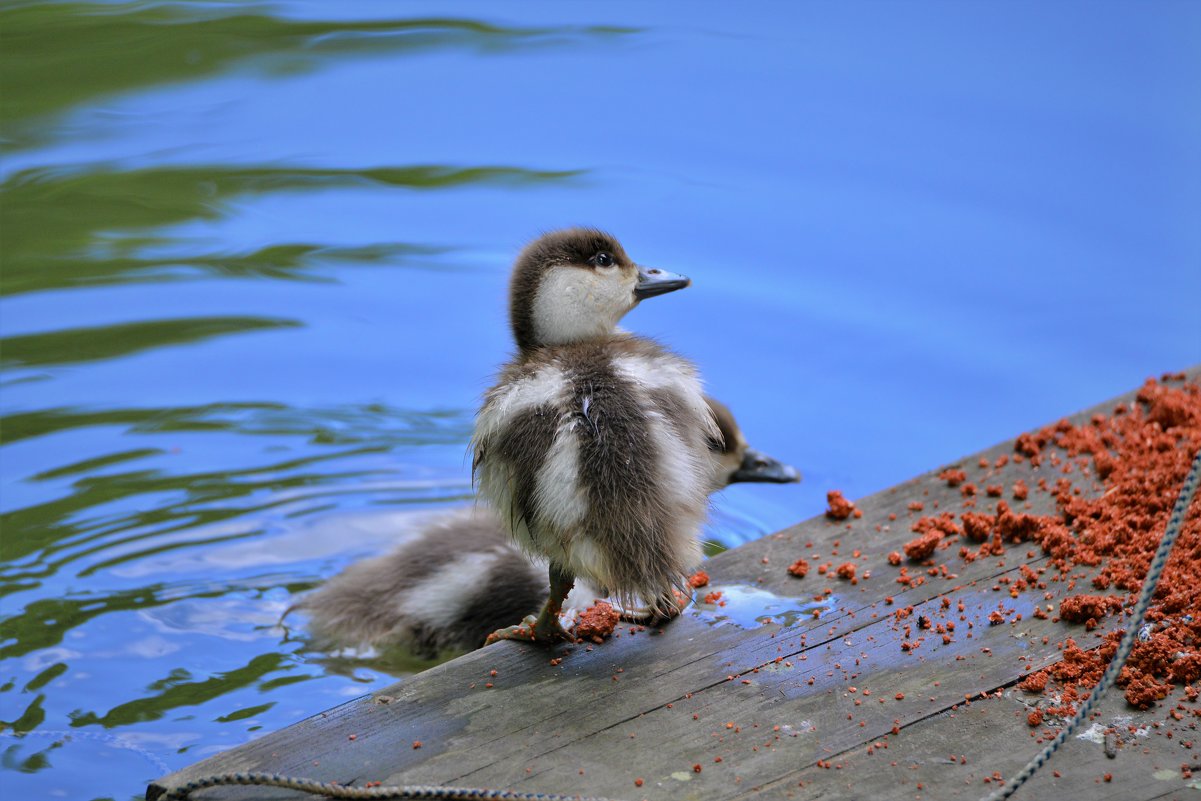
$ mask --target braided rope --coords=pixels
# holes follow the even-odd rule
[[[503,790],[417,785],[366,787],[352,787],[310,779],[290,777],[269,773],[252,772],[221,774],[200,778],[173,789],[160,797],[162,801],[185,801],[193,792],[218,786],[234,785],[279,787],[337,799],[399,799],[443,801],[609,801],[603,798]]]
[[[1160,543],[1152,561],[1133,612],[1133,623],[1126,630],[1111,662],[1090,695],[1081,705],[1076,714],[1050,743],[1016,775],[1003,786],[981,801],[1000,801],[1008,798],[1037,771],[1043,766],[1094,708],[1106,692],[1114,683],[1132,649],[1173,545],[1179,534],[1201,477],[1201,451],[1199,451],[1184,482]]]

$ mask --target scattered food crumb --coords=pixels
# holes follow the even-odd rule
[[[938,478],[945,480],[949,487],[957,487],[966,480],[967,476],[963,470],[952,468],[946,468],[939,474]]]
[[[851,516],[855,510],[854,504],[845,499],[841,491],[837,490],[832,490],[827,493],[828,508],[826,512],[826,516],[835,520],[843,520]]]

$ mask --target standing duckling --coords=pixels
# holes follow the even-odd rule
[[[427,659],[448,651],[478,649],[493,630],[537,612],[548,593],[546,567],[518,551],[494,510],[481,503],[474,507],[439,516],[414,537],[389,554],[357,562],[291,607],[306,612],[313,637],[325,647],[399,646]],[[800,481],[799,471],[749,447],[732,413],[722,403],[707,397],[722,436],[709,442],[710,492],[716,492],[733,483],[750,482],[790,483]],[[565,605],[581,610],[605,595],[584,581],[572,592]]]
[[[701,558],[697,534],[706,513],[710,474],[707,443],[721,438],[693,364],[656,343],[618,330],[617,322],[641,300],[688,286],[689,278],[635,265],[615,238],[595,229],[578,228],[548,233],[525,248],[516,261],[510,288],[510,319],[518,351],[487,395],[476,420],[473,470],[482,496],[493,504],[518,546],[549,561],[550,595],[532,628],[517,627],[497,633],[502,637],[550,642],[566,637],[557,616],[578,575],[628,607],[642,603],[659,617],[678,612],[675,590]]]

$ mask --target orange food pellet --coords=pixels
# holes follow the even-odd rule
[[[582,639],[600,642],[612,634],[620,620],[620,614],[608,603],[600,601],[580,614],[576,626],[576,636]]]
[[[904,547],[905,554],[911,561],[922,561],[929,558],[934,552],[942,538],[942,532],[935,530],[931,530],[921,536],[910,541]]]
[[[837,490],[832,490],[827,493],[828,508],[826,512],[826,516],[835,520],[843,520],[851,516],[855,509],[854,504],[845,499],[841,491]]]
[[[942,471],[938,477],[946,482],[949,487],[955,487],[965,481],[967,477],[965,472],[960,469],[949,468]]]

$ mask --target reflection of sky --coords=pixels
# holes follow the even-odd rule
[[[802,486],[733,486],[718,498],[717,534],[729,543],[821,513],[828,488],[856,498],[1136,386],[1144,377],[1201,362],[1201,88],[1201,10],[1193,3],[922,4],[455,4],[453,13],[517,27],[611,24],[638,30],[424,47],[332,49],[310,42],[178,80],[88,100],[37,130],[37,145],[5,152],[0,180],[30,169],[319,168],[343,170],[430,165],[584,171],[576,177],[417,189],[346,177],[322,185],[215,195],[205,204],[148,210],[145,228],[90,231],[89,259],[137,236],[133,255],[212,261],[207,268],[165,265],[106,284],[5,296],[0,304],[2,336],[199,317],[298,322],[116,354],[112,359],[7,370],[0,400],[6,413],[72,406],[96,411],[138,409],[176,426],[92,422],[4,447],[3,510],[48,507],[34,520],[63,563],[37,587],[2,599],[6,615],[35,599],[136,590],[152,579],[189,598],[134,613],[122,606],[71,627],[62,658],[72,671],[48,687],[46,727],[62,727],[75,707],[101,716],[174,668],[175,660],[97,662],[128,637],[155,643],[171,635],[146,621],[183,620],[178,637],[216,638],[266,603],[257,591],[304,583],[385,545],[400,526],[394,504],[459,499],[466,493],[465,424],[509,346],[504,295],[509,262],[523,242],[545,229],[584,222],[612,229],[639,261],[690,274],[693,287],[639,307],[625,323],[697,359],[714,394],[732,406],[752,444],[804,471]],[[286,654],[281,670],[316,671],[304,703],[285,696],[263,722],[270,729],[340,700],[348,688],[260,630],[245,629],[236,643],[206,649],[195,676],[237,671],[268,649]],[[285,281],[222,275],[221,259],[282,245],[358,248],[399,243],[427,249],[373,260],[314,254]],[[444,17],[444,3],[285,3],[277,12],[290,19]],[[171,765],[214,750],[212,719],[263,701],[257,689],[240,685],[196,712],[194,748]],[[140,449],[147,452],[36,482],[27,476]],[[285,407],[182,415],[170,410],[241,402]],[[86,676],[100,676],[123,696],[100,700]],[[136,208],[141,184],[104,185]],[[167,719],[141,728],[146,736],[175,736]],[[147,487],[119,479],[129,471],[148,471]],[[310,427],[336,430],[346,441],[319,440]],[[89,505],[56,509],[91,488]],[[201,520],[198,513],[224,507],[232,516]]]

